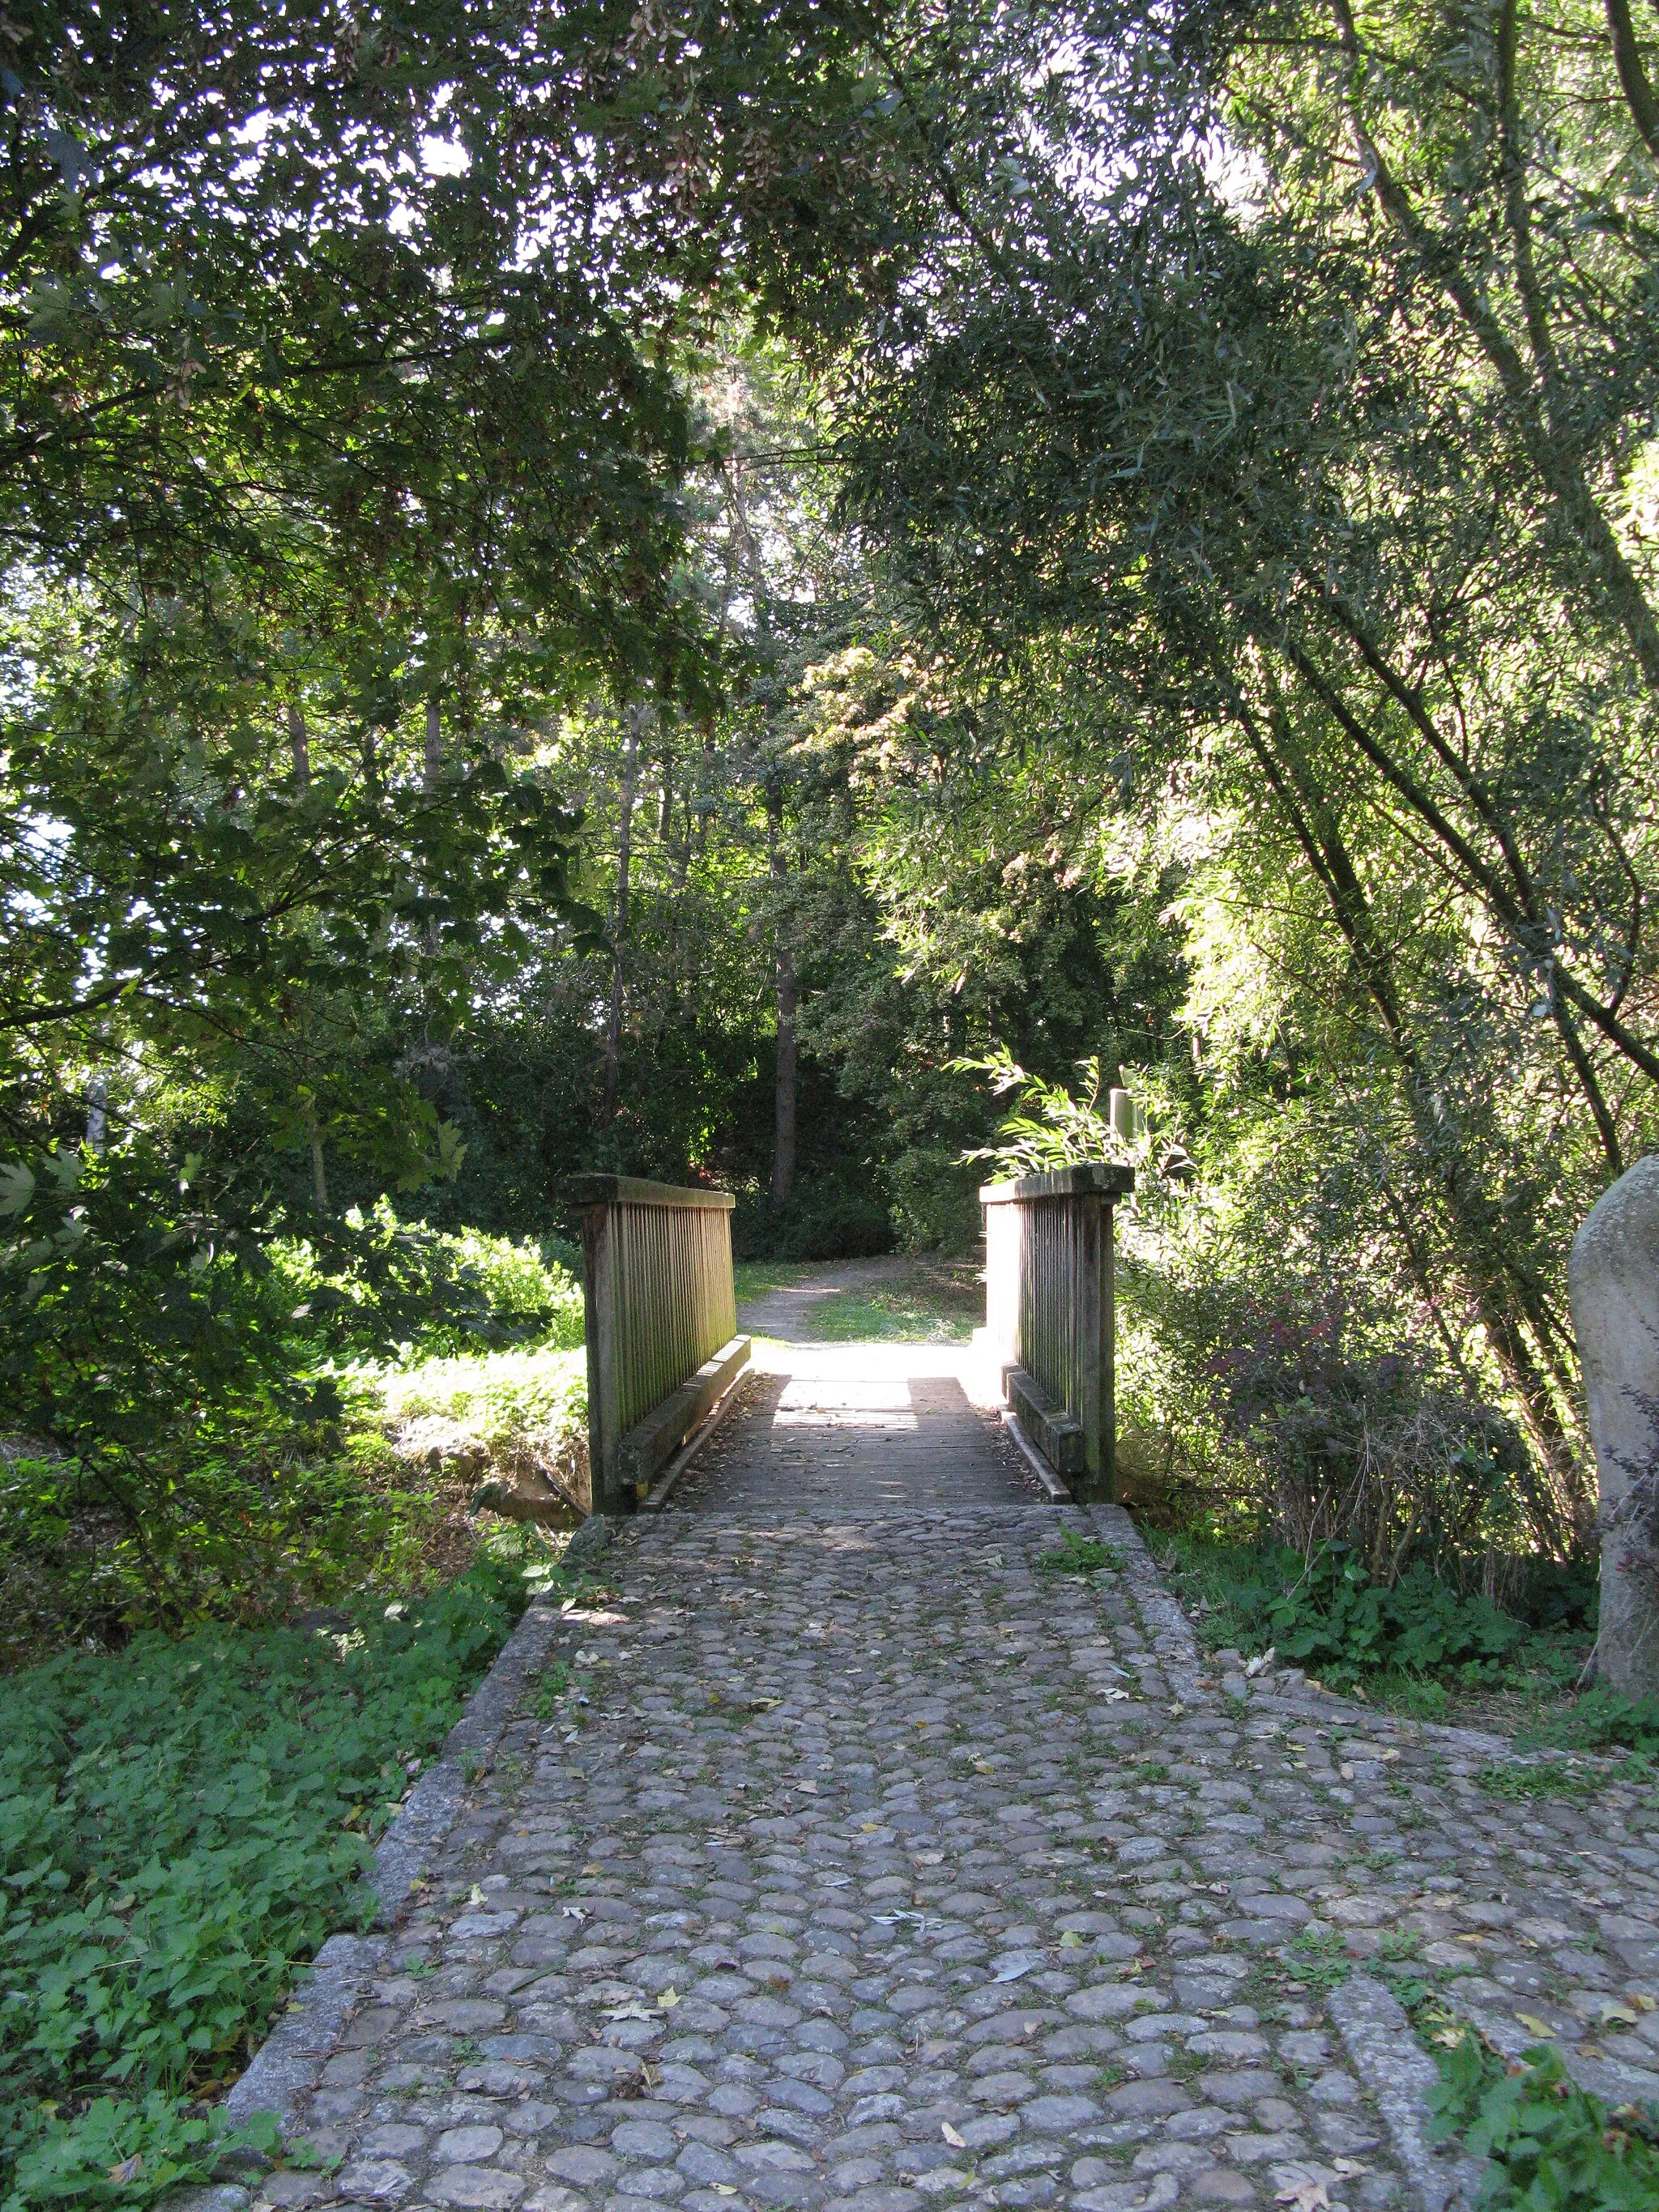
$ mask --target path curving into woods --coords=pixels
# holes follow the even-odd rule
[[[963,1348],[812,1344],[803,1297],[796,1329],[663,1514],[628,1522],[604,1561],[605,1601],[532,1624],[492,1752],[457,1784],[457,1816],[391,1929],[339,1950],[333,2008],[291,2069],[290,2122],[334,2166],[270,2174],[240,2199],[272,2207],[335,2202],[532,2212],[744,2212],[779,2206],[889,2212],[960,2204],[1154,2212],[1181,2206],[1443,2207],[1461,2174],[1421,2140],[1427,2061],[1380,1978],[1391,1954],[1454,1971],[1460,2008],[1516,2049],[1547,2027],[1589,2083],[1613,2095],[1657,2094],[1659,1814],[1632,1787],[1610,1787],[1594,1807],[1508,1803],[1477,1786],[1490,1741],[1389,1720],[1291,1681],[1211,1674],[1126,1514],[1045,1504],[1002,1439]],[[1110,1547],[1097,1572],[1053,1571],[1062,1531]],[[553,1661],[573,1670],[568,1694],[551,1697]]]

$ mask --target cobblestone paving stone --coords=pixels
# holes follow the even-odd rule
[[[1592,1806],[1510,1804],[1479,1788],[1480,1745],[1365,1714],[1287,1680],[1202,1675],[1187,1629],[1122,1515],[1017,1504],[863,1514],[674,1512],[629,1524],[601,1566],[610,1596],[566,1618],[561,1646],[572,1686],[511,1725],[426,1885],[381,1945],[380,1972],[297,2117],[328,2171],[279,2170],[258,2186],[263,2206],[350,2202],[499,2212],[742,2212],[776,2206],[896,2212],[957,2203],[1113,2212],[1300,2201],[1359,2211],[1413,2202],[1372,2104],[1324,2008],[1347,1958],[1448,1978],[1448,2001],[1524,2042],[1551,2026],[1577,2067],[1621,2094],[1659,2090],[1658,1963],[1659,1815],[1629,1787],[1609,1787]],[[1038,1566],[1065,1527],[1091,1535],[1100,1525],[1124,1548],[1126,1570],[1084,1577]]]

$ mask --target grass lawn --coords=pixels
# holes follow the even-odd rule
[[[984,1318],[984,1291],[977,1261],[914,1258],[891,1263],[891,1272],[866,1285],[830,1293],[805,1310],[803,1324],[813,1337],[826,1341],[878,1340],[945,1344],[965,1343]],[[770,1291],[834,1279],[839,1268],[864,1263],[742,1263],[735,1269],[739,1304]]]

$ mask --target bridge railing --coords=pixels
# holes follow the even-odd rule
[[[979,1194],[986,1220],[987,1347],[999,1362],[1011,1411],[1048,1463],[1079,1498],[1109,1499],[1113,1496],[1115,1438],[1114,1384],[1114,1205],[1133,1187],[1132,1169],[1097,1162],[982,1188]]]
[[[591,1174],[572,1179],[566,1192],[582,1213],[590,1467],[593,1511],[621,1515],[644,1502],[656,1477],[732,1384],[747,1362],[750,1340],[737,1334],[731,1234],[732,1194],[725,1192],[673,1187],[633,1178]]]

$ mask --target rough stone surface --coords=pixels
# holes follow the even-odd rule
[[[1569,1268],[1571,1304],[1583,1370],[1591,1431],[1597,1461],[1601,1553],[1597,1670],[1618,1689],[1636,1697],[1659,1693],[1659,1155],[1640,1159],[1602,1195],[1586,1218],[1573,1243]]]
[[[306,2036],[289,2124],[321,2157],[258,2182],[257,2207],[350,2202],[537,2212],[759,2211],[911,2212],[957,2203],[1119,2212],[1291,2202],[1304,2183],[1349,2212],[1452,2202],[1460,2175],[1416,2135],[1425,2064],[1382,1984],[1396,1971],[1443,1981],[1445,2002],[1502,2039],[1534,2042],[1541,2022],[1583,2079],[1619,2097],[1659,2094],[1659,1820],[1650,1794],[1611,1783],[1591,1805],[1516,1804],[1479,1786],[1491,1744],[1370,1714],[1290,1677],[1210,1673],[1126,1515],[1045,1505],[1023,1486],[966,1386],[913,1486],[927,1497],[953,1449],[1002,1499],[951,1505],[871,1493],[862,1438],[930,1433],[867,1425],[842,1348],[793,1362],[805,1389],[751,1398],[681,1510],[621,1525],[602,1563],[607,1596],[558,1620],[544,1647],[572,1670],[552,1717],[539,1717],[530,1676],[487,1762],[460,1790],[453,1827],[386,1932],[352,1954],[356,1986]],[[1124,1569],[1082,1577],[1042,1567],[1065,1526],[1120,1547]],[[776,1438],[783,1410],[792,1452],[842,1454],[850,1504],[814,1481],[806,1510]],[[897,1413],[886,1353],[871,1360],[871,1414]]]

